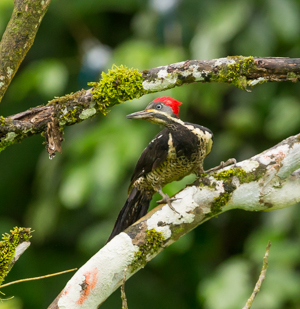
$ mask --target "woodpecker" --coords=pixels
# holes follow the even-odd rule
[[[162,131],[158,133],[144,150],[139,159],[133,173],[128,191],[128,197],[118,216],[117,220],[108,241],[131,225],[146,214],[151,200],[154,193],[157,192],[162,196],[162,200],[157,203],[166,203],[175,211],[171,204],[171,200],[168,195],[163,193],[162,188],[167,184],[171,182],[180,180],[190,174],[195,174],[199,176],[204,172],[203,167],[203,160],[211,151],[213,143],[213,132],[204,126],[183,121],[179,119],[179,107],[182,103],[170,97],[159,97],[152,101],[144,110],[127,115],[127,119],[142,119],[165,127]],[[225,164],[233,163],[228,160]],[[221,166],[226,166],[222,161]]]

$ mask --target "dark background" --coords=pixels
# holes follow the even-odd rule
[[[143,97],[113,108],[107,117],[99,115],[78,125],[66,128],[63,152],[50,161],[41,136],[36,136],[8,148],[0,154],[0,233],[8,232],[13,226],[26,226],[35,230],[31,246],[20,259],[5,281],[42,275],[80,266],[102,247],[110,233],[119,210],[126,199],[126,192],[134,166],[140,153],[160,128],[147,122],[126,120],[125,115],[144,108],[154,97],[170,95],[183,103],[180,114],[182,119],[209,127],[215,134],[213,153],[205,160],[205,169],[210,168],[231,157],[242,161],[274,145],[290,135],[299,133],[300,125],[299,84],[287,83],[269,83],[258,86],[249,93],[225,84],[202,84],[198,83]],[[53,0],[42,23],[33,46],[26,57],[0,105],[0,114],[6,116],[46,103],[53,98],[88,87],[87,82],[96,80],[102,70],[106,71],[114,64],[121,64],[141,70],[191,59],[204,60],[232,55],[257,56],[300,57],[300,5],[298,0],[233,1],[159,0],[146,1],[138,0]],[[300,209],[296,206],[268,213],[254,213],[236,210],[225,213],[200,226],[164,251],[128,281],[126,287],[129,308],[180,308],[229,309],[242,308],[250,295],[259,274],[268,239],[272,242],[267,277],[253,306],[254,309],[300,308]],[[3,289],[7,297],[16,296],[13,300],[0,302],[0,309],[46,308],[63,288],[71,275],[67,275],[16,285]],[[13,8],[13,0],[0,0],[0,33],[3,33]],[[122,308],[119,289],[100,308]],[[179,183],[171,183],[165,190],[171,195],[195,179],[191,176]]]

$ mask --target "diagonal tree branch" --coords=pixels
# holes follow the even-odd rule
[[[287,138],[287,139],[258,155],[215,173],[204,175],[193,184],[175,195],[177,199],[171,204],[180,214],[171,210],[168,205],[161,205],[155,208],[129,228],[115,237],[79,269],[60,294],[47,309],[67,308],[80,309],[87,308],[91,309],[97,308],[122,284],[125,270],[127,280],[163,250],[189,231],[208,220],[226,211],[239,208],[248,211],[269,211],[287,207],[300,201],[300,134]]]
[[[3,35],[0,45],[0,103],[10,83],[23,60],[33,43],[42,20],[47,10],[51,0],[14,0],[14,9],[11,18]]]
[[[224,82],[233,84],[242,89],[247,90],[247,87],[251,87],[265,82],[280,81],[290,81],[295,82],[300,79],[300,58],[272,58],[244,57],[241,56],[237,57],[230,57],[203,61],[197,60],[190,60],[151,69],[140,72],[142,82],[141,86],[142,90],[138,92],[130,92],[130,99],[137,98],[144,94],[162,91],[186,84],[198,82],[204,83],[209,82]],[[53,122],[53,117],[57,119],[60,128],[78,123],[95,115],[100,112],[105,113],[105,108],[116,105],[116,97],[121,96],[122,91],[126,93],[128,91],[126,87],[133,82],[126,80],[126,72],[124,75],[124,82],[117,76],[111,75],[110,77],[113,91],[109,92],[101,91],[100,96],[105,99],[105,105],[99,98],[99,92],[95,94],[98,83],[95,83],[94,89],[82,90],[75,93],[54,99],[44,106],[39,106],[5,118],[0,116],[0,151],[4,150],[7,146],[20,142],[27,137],[45,132],[49,123]],[[123,102],[120,99],[118,103]]]

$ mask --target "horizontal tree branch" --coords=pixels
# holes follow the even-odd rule
[[[300,134],[287,138],[287,139],[258,155],[217,172],[199,178],[194,183],[175,195],[176,199],[172,204],[177,212],[173,211],[168,205],[161,205],[155,208],[129,228],[115,237],[77,271],[60,294],[47,309],[67,308],[80,309],[87,308],[91,309],[97,308],[122,284],[125,270],[127,280],[164,249],[170,245],[182,236],[206,221],[226,211],[239,208],[248,211],[269,211],[287,207],[300,201]]]
[[[50,3],[50,0],[14,0],[14,9],[10,20],[0,42],[0,103],[9,85],[20,65],[33,43],[37,32]]]
[[[231,83],[241,88],[246,90],[248,86],[252,87],[263,82],[282,81],[290,81],[295,82],[299,80],[300,76],[300,58],[272,58],[244,57],[241,56],[237,57],[230,57],[203,61],[197,60],[190,60],[142,71],[142,85],[144,89],[144,94],[166,90],[172,88],[186,84],[198,82],[204,83],[209,82],[222,82]],[[0,151],[4,150],[7,146],[17,143],[30,136],[46,132],[48,125],[56,118],[60,128],[69,125],[73,125],[91,117],[103,110],[93,99],[92,89],[82,90],[72,94],[56,98],[44,106],[39,106],[5,118],[0,116]],[[116,92],[124,86],[116,77],[114,84]],[[108,96],[107,101],[112,103],[116,101]],[[133,94],[132,98],[141,96]]]
[[[231,83],[242,89],[246,90],[247,86],[254,86],[265,82],[282,81],[299,81],[300,77],[300,58],[291,58],[267,57],[263,58],[259,57],[247,57],[238,56],[208,60],[190,60],[143,71],[143,76],[144,80],[143,85],[146,90],[151,91],[161,91],[192,82],[220,82]]]

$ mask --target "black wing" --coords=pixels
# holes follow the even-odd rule
[[[211,130],[205,127],[200,125],[187,122],[185,122],[185,125],[191,125],[195,128],[196,128],[200,129],[203,133],[207,133],[206,132],[210,134],[212,136],[210,137],[211,141],[206,145],[206,156],[210,153],[213,143],[213,134]],[[202,138],[201,141],[202,142],[203,142]]]
[[[157,134],[154,138],[144,150],[139,159],[136,166],[131,179],[131,183],[129,189],[130,191],[131,186],[134,182],[136,180],[140,177],[146,174],[155,169],[159,166],[166,160],[168,153],[168,148],[169,130],[165,128],[164,130]]]

